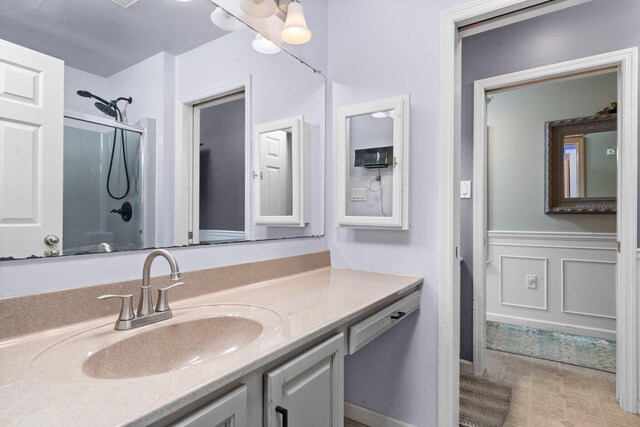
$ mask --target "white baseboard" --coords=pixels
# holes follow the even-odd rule
[[[354,421],[373,427],[415,427],[414,425],[401,421],[352,403],[346,402],[344,404],[344,416]]]
[[[503,315],[491,313],[486,313],[486,320],[496,322],[510,324],[514,325],[569,333],[611,340],[616,340],[616,331],[596,328],[570,326],[554,322],[535,320],[513,316]]]

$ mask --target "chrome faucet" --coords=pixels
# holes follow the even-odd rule
[[[127,330],[166,320],[172,317],[172,312],[169,306],[167,295],[168,290],[185,284],[181,280],[181,274],[175,257],[169,252],[163,249],[156,249],[149,253],[143,265],[143,273],[140,298],[137,312],[134,317],[132,303],[133,294],[121,295],[101,295],[98,299],[118,298],[122,299],[122,305],[120,314],[115,324],[115,330]],[[151,293],[150,272],[154,260],[159,256],[165,258],[168,262],[171,269],[170,280],[175,283],[169,286],[158,289],[158,300],[154,310]]]

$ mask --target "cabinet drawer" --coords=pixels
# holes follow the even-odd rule
[[[395,303],[381,310],[369,317],[349,328],[349,354],[353,354],[381,334],[403,319],[408,315],[419,308],[420,300],[420,291],[415,291],[406,297]]]

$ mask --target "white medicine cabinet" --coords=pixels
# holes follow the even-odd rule
[[[337,114],[337,193],[337,227],[376,228],[407,230],[409,226],[408,221],[408,172],[410,98],[408,94],[396,97],[339,108]]]
[[[254,221],[256,225],[270,226],[303,227],[309,222],[308,193],[308,160],[309,126],[304,120],[303,115],[291,118],[255,125],[253,143]]]

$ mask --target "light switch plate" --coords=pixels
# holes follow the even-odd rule
[[[366,201],[366,189],[364,188],[352,188],[351,191],[351,201],[354,202],[362,202]]]
[[[471,197],[471,181],[461,181],[460,184],[460,198],[465,199],[470,199]]]
[[[527,288],[532,289],[536,289],[537,287],[537,276],[532,274],[527,274],[526,277],[526,284]]]

